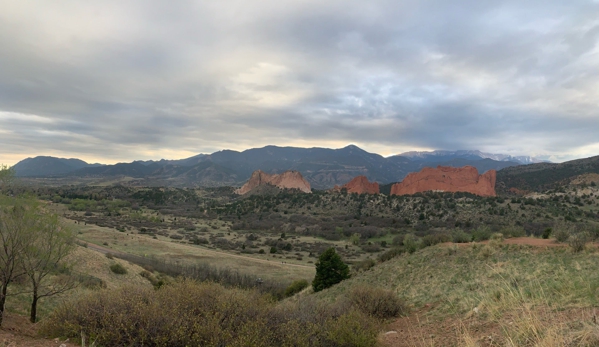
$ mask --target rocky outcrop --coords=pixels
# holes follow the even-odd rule
[[[361,194],[365,193],[370,194],[379,194],[380,190],[379,189],[379,184],[376,182],[372,182],[372,183],[368,181],[367,177],[362,175],[363,176],[358,176],[354,178],[346,184],[342,186],[338,186],[336,185],[333,189],[333,191],[340,191],[346,189],[348,193],[356,193]]]
[[[271,185],[283,189],[297,189],[305,193],[311,193],[311,188],[309,183],[303,177],[299,171],[287,171],[280,174],[267,174],[260,170],[258,170],[253,172],[249,180],[240,188],[235,191],[235,193],[242,195],[261,185]]]
[[[496,174],[496,170],[490,170],[479,176],[477,169],[471,166],[467,166],[459,168],[439,166],[436,168],[425,168],[418,172],[408,174],[402,182],[394,184],[391,189],[391,195],[409,195],[426,191],[463,192],[467,192],[481,196],[496,196],[495,188]]]

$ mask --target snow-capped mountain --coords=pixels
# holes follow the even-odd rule
[[[436,161],[440,159],[449,160],[457,158],[474,159],[478,158],[481,159],[490,159],[498,161],[504,161],[515,162],[521,164],[529,164],[543,162],[547,162],[546,160],[542,160],[538,158],[530,156],[513,156],[505,154],[499,154],[487,153],[476,150],[458,150],[454,151],[442,150],[438,150],[434,151],[412,151],[399,154],[398,156],[406,157],[412,160],[423,161]]]

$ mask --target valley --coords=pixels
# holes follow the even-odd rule
[[[371,326],[367,340],[383,346],[498,346],[510,339],[523,346],[551,335],[554,341],[577,341],[590,347],[599,337],[590,319],[599,300],[596,289],[599,282],[592,267],[599,252],[599,189],[593,167],[585,160],[564,165],[555,176],[554,164],[541,163],[501,170],[497,174],[497,195],[481,196],[462,191],[452,192],[442,191],[444,183],[461,186],[460,169],[438,168],[422,176],[420,192],[399,195],[388,185],[380,185],[361,175],[346,185],[324,190],[312,189],[300,174],[267,176],[257,173],[242,190],[234,187],[149,187],[114,184],[37,184],[30,178],[10,188],[10,194],[32,196],[43,204],[44,209],[61,217],[64,224],[76,231],[77,251],[72,254],[81,285],[69,294],[41,301],[41,321],[53,322],[60,303],[83,302],[88,295],[107,295],[131,285],[137,288],[176,288],[183,279],[215,282],[222,287],[262,294],[281,302],[271,308],[277,311],[290,305],[304,311],[299,305],[305,299],[323,309],[342,310],[338,320],[358,309],[362,326]],[[331,248],[349,265],[351,278],[315,294],[309,285],[314,278],[320,254]],[[362,300],[373,300],[378,296],[392,295],[402,301],[400,312],[379,319],[358,302],[351,303],[358,290],[367,293]],[[10,314],[26,314],[27,295],[8,301],[7,309]],[[541,190],[530,184],[529,172],[544,180]],[[59,327],[42,323],[42,331],[64,331]],[[528,335],[520,329],[537,329],[542,336]],[[115,274],[111,268],[123,265],[125,275]],[[524,313],[532,320],[518,320],[517,313]]]

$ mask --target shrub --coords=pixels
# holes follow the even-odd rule
[[[112,265],[111,264],[110,269],[111,271],[116,274],[127,274],[127,271],[121,264],[117,263],[116,263]]]
[[[297,280],[293,282],[287,287],[285,291],[285,295],[286,297],[290,297],[300,292],[309,286],[309,282],[304,279],[300,279],[302,280]]]
[[[498,248],[503,243],[504,239],[504,235],[501,233],[493,233],[490,238],[489,244],[491,247]]]
[[[164,286],[156,290],[131,286],[98,292],[61,305],[41,323],[40,333],[46,336],[77,338],[83,333],[91,337],[101,346],[273,346],[375,346],[378,332],[377,324],[374,319],[348,305],[343,306],[325,303],[309,297],[298,302],[286,302],[277,306],[268,298],[255,291],[228,289],[213,283],[199,283],[187,280]]]
[[[493,233],[490,237],[489,239],[492,241],[496,241],[503,242],[504,240],[504,235],[501,233]]]
[[[336,253],[334,248],[331,247],[321,254],[317,263],[316,264],[316,274],[312,284],[315,292],[317,292],[330,287],[350,277],[348,266],[343,262],[340,256]]]
[[[522,237],[526,236],[526,232],[522,226],[509,226],[502,229],[501,232],[504,236],[505,238],[509,238]]]
[[[355,263],[354,265],[353,263],[352,269],[356,271],[357,272],[367,271],[368,270],[376,265],[376,262],[372,259],[369,258]]]
[[[475,229],[472,233],[472,240],[478,242],[488,240],[491,236],[491,231],[489,227],[485,225],[482,225]]]
[[[572,250],[572,251],[576,253],[581,252],[589,241],[589,235],[586,233],[578,233],[570,236],[568,240],[568,243]]]
[[[395,247],[383,253],[378,256],[378,260],[381,262],[384,262],[394,258],[404,253],[404,249],[397,247]]]
[[[452,245],[448,247],[447,247],[446,251],[447,255],[451,255],[456,254],[458,250],[458,246],[456,245]]]
[[[404,235],[398,235],[393,238],[392,243],[393,246],[399,246],[403,245]]]
[[[380,288],[365,286],[361,286],[350,291],[349,298],[351,304],[364,313],[377,318],[382,319],[392,318],[407,314],[408,310],[404,302],[391,291]]]
[[[549,236],[550,238],[552,232],[552,228],[547,228],[543,231],[542,238],[545,239],[549,239]]]
[[[105,282],[101,279],[94,276],[83,274],[81,274],[76,276],[76,280],[85,288],[90,289],[95,289],[106,288],[107,286]]]
[[[375,253],[380,251],[381,249],[379,245],[377,244],[364,244],[359,247],[365,252],[370,253]]]
[[[202,237],[197,237],[192,240],[192,242],[196,245],[202,245],[209,244],[209,242],[206,238]]]
[[[435,245],[441,243],[449,242],[453,239],[447,234],[438,233],[436,234],[432,234],[424,236],[421,240],[421,247],[427,247]]]
[[[599,228],[593,228],[595,229],[591,229],[588,233],[591,241],[595,241],[599,239]]]
[[[455,243],[467,243],[471,241],[472,241],[472,236],[461,229],[457,228],[453,230],[452,235],[452,241]]]
[[[409,253],[414,253],[419,247],[419,242],[417,238],[412,234],[406,234],[404,238],[403,242],[405,250]]]
[[[495,254],[495,250],[493,246],[491,245],[484,245],[481,249],[479,254],[482,258],[486,259]]]
[[[571,234],[571,231],[569,227],[565,225],[559,225],[554,228],[553,236],[554,236],[556,241],[560,243],[562,243],[566,242],[569,238]]]

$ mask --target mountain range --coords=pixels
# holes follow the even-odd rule
[[[403,156],[414,160],[431,161],[448,160],[455,158],[471,159],[476,160],[481,158],[486,159],[491,159],[497,161],[505,161],[514,162],[522,164],[528,164],[546,162],[545,160],[530,156],[514,156],[503,154],[498,154],[486,153],[476,150],[459,150],[455,151],[437,150],[435,151],[414,151],[401,153],[399,156]]]
[[[491,169],[499,170],[506,167],[516,166],[532,162],[537,159],[529,157],[513,157],[505,155],[483,153],[479,151],[454,151],[410,152],[388,157],[366,151],[353,145],[338,149],[283,147],[269,146],[242,151],[224,150],[209,154],[200,154],[189,158],[177,160],[139,161],[110,165],[90,164],[78,159],[67,159],[51,157],[42,157],[28,158],[18,163],[14,167],[17,176],[26,177],[130,177],[136,185],[159,185],[180,187],[241,185],[258,169],[271,174],[292,170],[299,171],[315,189],[326,189],[349,182],[354,176],[365,175],[369,180],[385,184],[402,180],[408,173],[418,171],[425,167],[435,167],[439,165],[457,167],[468,165],[476,167],[481,173]]]

